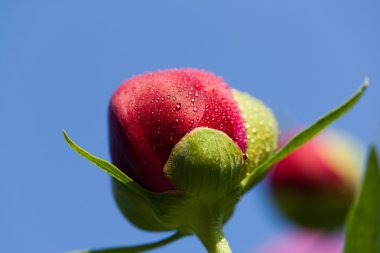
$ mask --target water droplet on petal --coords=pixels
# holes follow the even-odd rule
[[[178,112],[181,108],[181,103],[177,103],[175,107],[175,108]]]

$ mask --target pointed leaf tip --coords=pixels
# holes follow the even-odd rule
[[[365,88],[369,86],[369,83],[370,81],[368,76],[365,76],[364,80],[363,85]]]
[[[90,153],[76,144],[68,135],[65,131],[66,130],[62,130],[62,132],[67,143],[72,149],[87,160],[99,167],[106,172],[111,176],[120,182],[128,186],[133,187],[134,190],[142,190],[142,187],[140,186],[136,183],[129,177],[117,168],[117,167],[105,160],[95,156]]]

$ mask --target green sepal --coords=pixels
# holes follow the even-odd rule
[[[242,183],[243,191],[247,191],[263,179],[268,172],[272,165],[273,165],[281,160],[311,139],[329,125],[342,116],[355,105],[363,94],[369,84],[367,78],[364,83],[356,93],[349,99],[341,105],[326,115],[322,117],[310,126],[306,128],[299,133],[295,136],[283,147],[268,159],[256,168],[254,170]]]
[[[345,244],[344,249],[344,253],[380,253],[380,170],[379,159],[375,147],[371,147],[369,155],[366,170],[360,191],[352,207],[346,223]]]
[[[253,171],[257,166],[269,158],[276,150],[278,141],[278,131],[277,122],[271,110],[261,101],[251,96],[247,93],[244,93],[236,90],[232,90],[234,98],[237,102],[243,118],[245,129],[246,129],[247,141],[246,160],[244,165],[249,172]]]
[[[79,146],[63,131],[63,134],[67,142],[71,148],[83,157],[97,166],[109,174],[112,178],[112,187],[115,200],[124,216],[133,224],[141,229],[155,231],[159,230],[163,231],[176,229],[172,227],[169,228],[157,220],[152,210],[151,204],[149,201],[149,191],[136,183],[134,181],[112,164],[91,154]]]
[[[67,134],[64,130],[62,132],[67,143],[70,147],[80,155],[106,172],[112,177],[114,178],[125,185],[126,185],[132,189],[139,192],[143,192],[145,189],[135,182],[128,176],[111,163],[105,160],[100,158],[93,155],[76,144]]]
[[[176,229],[162,223],[153,210],[150,202],[146,192],[143,194],[132,190],[124,184],[113,178],[112,179],[112,185],[113,195],[116,202],[120,210],[127,219],[134,225],[144,230],[153,231],[160,231],[171,230]]]
[[[242,180],[246,175],[247,172],[243,166],[243,155],[239,147],[235,144],[231,138],[221,131],[203,127],[199,127],[190,132],[177,143],[173,149],[169,158],[164,168],[164,172],[176,189],[198,198],[207,198],[209,202],[216,199],[225,197],[227,193],[231,192]]]

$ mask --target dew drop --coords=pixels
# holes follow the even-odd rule
[[[177,103],[175,107],[175,108],[178,112],[181,108],[181,103]]]
[[[198,108],[195,106],[193,109],[194,112],[197,112]]]

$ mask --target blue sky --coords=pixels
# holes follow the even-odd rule
[[[109,159],[106,120],[109,98],[121,81],[144,71],[177,67],[194,67],[212,71],[221,76],[233,87],[245,91],[262,100],[273,109],[283,127],[299,123],[310,123],[348,98],[359,86],[367,74],[370,78],[371,86],[360,103],[334,126],[351,132],[367,144],[380,140],[380,29],[380,2],[375,0],[350,1],[344,0],[294,1],[252,0],[232,1],[177,1],[171,0],[107,1],[89,0],[33,1],[1,0],[0,5],[0,205],[0,252],[23,252],[38,253],[61,252],[81,248],[126,245],[163,238],[168,233],[148,233],[135,228],[123,219],[112,198],[109,177],[69,149],[61,136],[61,130],[65,128],[72,138],[97,156]],[[234,252],[249,252],[290,225],[276,213],[264,187],[260,186],[245,196],[225,229]],[[201,245],[193,236],[153,252],[204,252]]]

